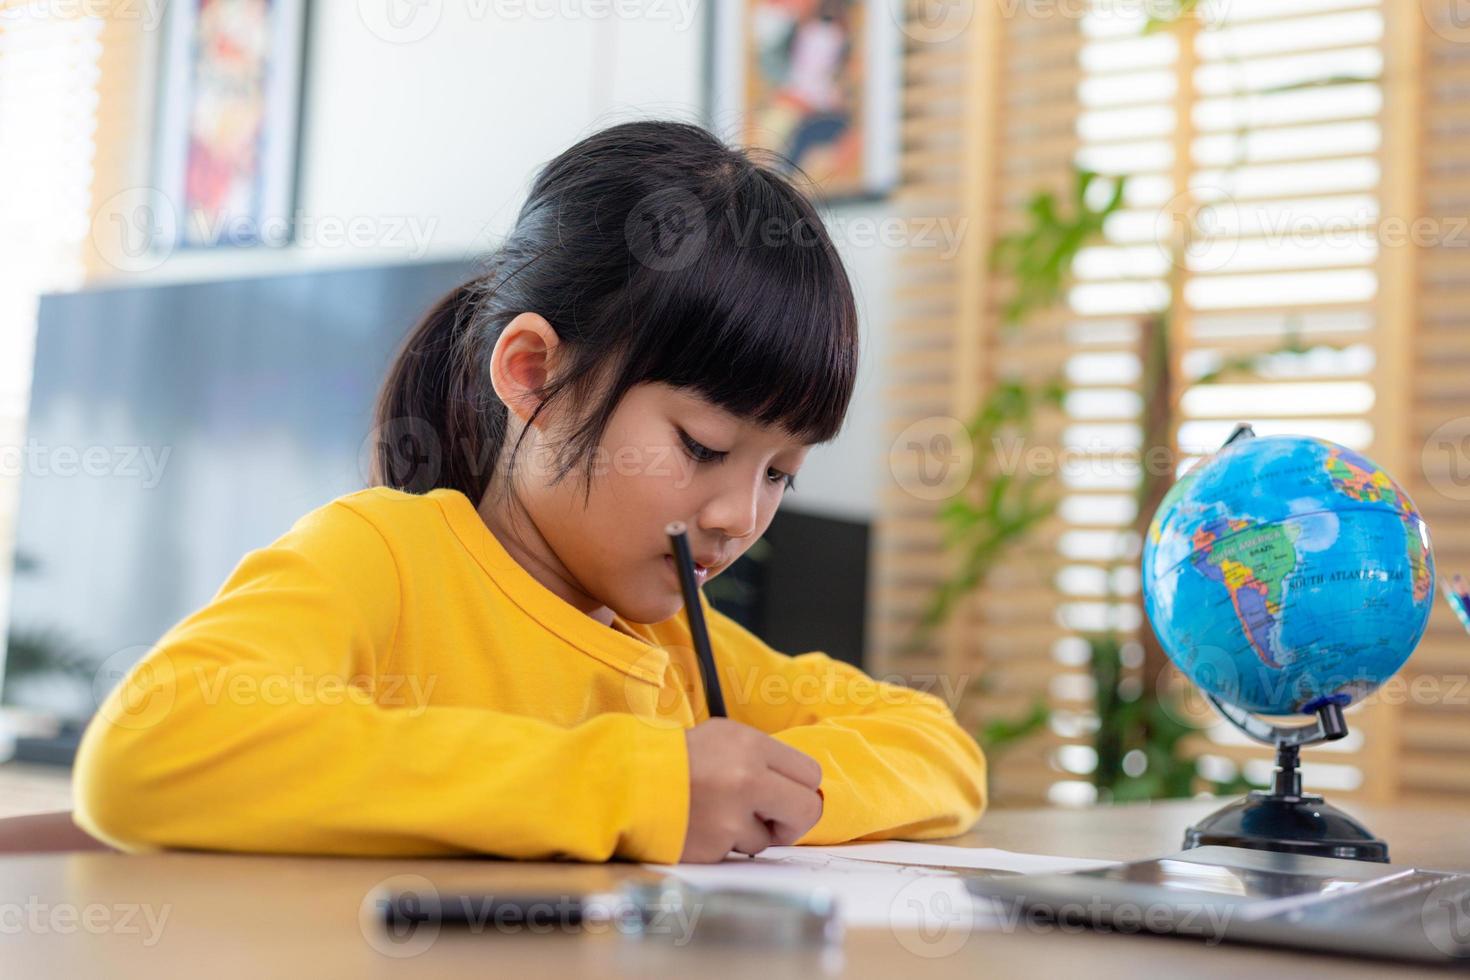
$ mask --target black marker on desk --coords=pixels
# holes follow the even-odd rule
[[[415,890],[384,892],[375,897],[374,904],[382,913],[381,924],[390,936],[412,935],[418,928],[464,928],[473,931],[514,931],[522,927],[546,931],[555,927],[566,929],[592,924],[634,921],[642,911],[617,894],[520,894],[504,895],[476,892],[441,895],[436,889],[424,894]]]
[[[779,893],[737,888],[699,888],[670,877],[649,881],[627,879],[610,891],[579,894],[496,894],[484,891],[442,892],[427,881],[420,888],[396,889],[384,884],[370,893],[364,908],[373,910],[375,922],[363,924],[387,942],[398,945],[415,940],[424,929],[423,942],[431,942],[441,930],[486,934],[606,932],[609,926],[625,936],[643,939],[668,938],[681,947],[691,938],[790,948],[818,946],[828,949],[840,947],[844,927],[833,895],[825,888]]]
[[[684,600],[686,614],[705,692],[709,717],[726,717],[726,710],[700,601],[692,556],[687,537],[687,527],[683,521],[675,521],[665,527],[673,548],[675,569],[679,579]]]

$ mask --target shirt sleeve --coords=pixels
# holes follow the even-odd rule
[[[650,724],[630,714],[604,713],[570,729],[528,716],[462,706],[378,703],[375,680],[392,642],[400,610],[400,581],[391,549],[376,527],[348,504],[337,500],[303,517],[279,540],[244,557],[209,604],[172,627],[105,699],[84,734],[74,771],[77,824],[120,850],[137,851],[166,847],[262,852],[405,856],[486,853],[518,858],[604,860],[614,856],[663,863],[678,861],[688,825],[688,764],[684,731]]]
[[[986,806],[986,762],[977,742],[957,722],[950,708],[939,697],[904,686],[876,680],[856,668],[817,651],[791,656],[776,652],[734,621],[712,609],[707,613],[728,716],[758,728],[813,757],[822,766],[823,815],[796,844],[830,844],[859,840],[939,838],[963,833],[975,823]]]

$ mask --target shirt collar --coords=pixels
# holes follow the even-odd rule
[[[671,657],[662,644],[680,633],[688,643],[687,627],[679,626],[679,614],[657,624],[633,624],[615,614],[613,627],[601,624],[542,584],[515,560],[493,534],[468,497],[457,489],[437,488],[424,495],[435,499],[452,530],[487,574],[513,603],[547,630],[597,660],[635,677],[661,686]]]

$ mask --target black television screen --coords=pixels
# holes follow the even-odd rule
[[[3,702],[14,717],[55,721],[72,732],[93,713],[100,698],[172,624],[208,602],[246,553],[277,538],[303,513],[367,484],[366,453],[374,398],[391,355],[409,328],[436,298],[473,272],[467,261],[342,268],[265,277],[98,290],[46,296],[40,305],[32,390],[25,443],[4,659]]]

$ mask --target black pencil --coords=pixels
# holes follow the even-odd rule
[[[709,717],[726,717],[726,710],[700,601],[692,557],[687,538],[687,527],[683,521],[675,521],[665,527],[675,554],[674,560],[683,595],[686,614],[704,688]]]

